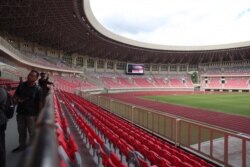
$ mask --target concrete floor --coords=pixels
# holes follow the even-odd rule
[[[228,162],[230,166],[237,167],[241,167],[242,165],[242,142],[240,139],[233,137],[229,137],[228,140],[228,145],[230,146],[228,149]],[[220,139],[215,139],[213,142],[213,157],[222,161],[223,161],[224,157],[224,138],[218,138]],[[202,152],[208,155],[210,154],[210,142],[204,142],[202,143],[201,144],[201,152]],[[246,158],[247,162],[245,166],[250,167],[250,142],[247,142]],[[196,149],[198,148],[198,144],[190,146]]]
[[[14,114],[13,118],[8,121],[6,133],[6,167],[20,167],[20,162],[22,159],[22,157],[25,152],[26,151],[15,153],[10,152],[19,145],[18,142],[18,135],[17,128],[16,117]]]

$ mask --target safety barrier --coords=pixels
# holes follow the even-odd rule
[[[84,98],[113,113],[147,130],[156,135],[176,144],[176,145],[195,153],[220,165],[229,166],[240,166],[245,167],[250,166],[250,158],[246,158],[250,156],[250,140],[249,136],[243,135],[236,132],[199,122],[158,111],[122,102],[118,100],[98,95],[83,95]]]

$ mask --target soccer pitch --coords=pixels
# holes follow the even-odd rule
[[[199,108],[206,109],[218,112],[222,112],[230,114],[245,116],[250,116],[250,94],[244,93],[219,93],[217,94],[204,94],[182,95],[175,95],[153,96],[144,96],[143,98],[160,102],[168,103],[178,105],[191,107],[195,108]]]

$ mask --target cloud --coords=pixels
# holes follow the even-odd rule
[[[136,40],[152,43],[170,45],[209,45],[248,41],[250,40],[250,0],[188,0],[190,1],[182,0],[91,0],[91,6],[94,13],[98,20],[109,30],[126,37]]]
[[[249,15],[250,13],[250,8],[247,9],[243,11],[238,14],[238,18],[240,18],[246,15]]]
[[[114,16],[111,21],[111,19],[107,19],[103,20],[103,24],[110,30],[119,33],[123,34],[121,33],[137,34],[141,32],[149,33],[156,30],[159,27],[163,26],[167,24],[165,20],[161,18],[155,18],[141,19],[135,20]]]

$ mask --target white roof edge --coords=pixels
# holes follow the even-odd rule
[[[149,49],[166,50],[172,50],[177,51],[175,50],[184,51],[193,51],[208,50],[227,49],[233,48],[244,47],[250,46],[250,41],[246,41],[242,42],[228,44],[214,45],[194,46],[179,46],[163,45],[147,43],[134,40],[123,37],[110,31],[101,25],[97,19],[95,17],[91,9],[90,4],[90,0],[83,0],[84,4],[84,10],[85,14],[89,21],[95,29],[105,36],[109,38],[113,39],[122,43],[123,43],[135,46]]]

